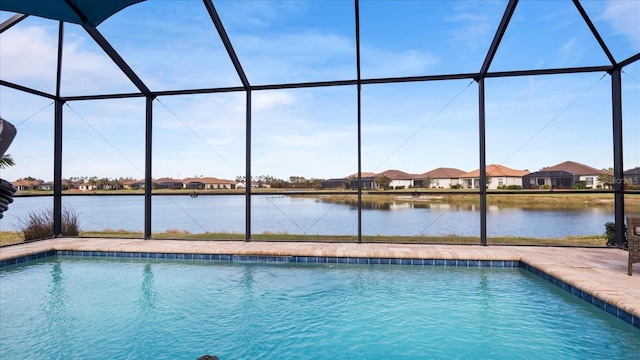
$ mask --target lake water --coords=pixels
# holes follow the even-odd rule
[[[252,200],[252,234],[279,233],[317,235],[357,235],[358,212],[356,206],[327,202],[314,198],[281,196],[253,195]],[[390,202],[383,205],[371,204],[364,206],[362,213],[362,235],[400,235],[404,236],[439,235],[480,236],[480,212],[477,206],[441,204]],[[576,209],[533,210],[524,208],[489,206],[487,212],[487,233],[488,237],[513,236],[548,238],[570,236],[604,234],[604,223],[614,220],[613,205],[586,207]],[[191,197],[175,195],[159,195],[152,198],[152,232],[165,232],[173,229],[193,233],[216,232],[245,233],[245,196],[224,195]],[[81,230],[122,230],[143,232],[144,228],[144,196],[89,196],[63,196],[63,206],[78,212]],[[11,231],[20,229],[20,222],[30,211],[52,209],[53,197],[17,197],[0,222],[0,231]]]

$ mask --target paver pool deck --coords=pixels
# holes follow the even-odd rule
[[[80,251],[200,254],[219,254],[273,256],[297,256],[408,259],[481,260],[493,260],[518,261],[529,265],[568,284],[635,316],[640,318],[640,264],[634,264],[634,276],[627,275],[628,252],[619,249],[609,248],[550,247],[534,246],[485,246],[387,243],[336,243],[314,242],[206,241],[123,239],[104,238],[57,238],[8,246],[0,248],[0,261],[51,251],[71,250]]]

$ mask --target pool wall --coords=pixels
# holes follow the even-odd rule
[[[388,258],[366,257],[300,256],[275,256],[220,254],[143,252],[90,251],[68,250],[50,250],[37,253],[0,260],[0,270],[8,267],[54,256],[94,257],[109,258],[150,259],[202,260],[207,261],[299,263],[338,264],[389,265],[422,266],[475,267],[521,268],[555,285],[618,318],[640,329],[640,318],[610,303],[553,276],[523,261],[505,260],[473,260],[451,259]]]

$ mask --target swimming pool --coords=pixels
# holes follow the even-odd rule
[[[6,268],[0,274],[0,359],[21,359],[43,356],[62,359],[106,358],[123,359],[194,359],[205,354],[214,354],[223,359],[286,359],[523,358],[604,358],[633,359],[640,353],[640,330],[519,267],[488,268],[424,266],[360,265],[339,263],[307,264],[155,259],[139,259],[54,256]]]

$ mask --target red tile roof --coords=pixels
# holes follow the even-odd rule
[[[158,183],[175,182],[180,182],[182,181],[178,179],[168,178],[161,178],[153,180],[154,183]]]
[[[182,183],[186,184],[192,182],[197,182],[205,184],[224,184],[237,183],[237,181],[222,179],[221,179],[214,177],[196,177],[192,178],[187,178],[180,180]]]
[[[629,176],[640,175],[640,167],[638,167],[624,171],[624,175],[627,176]]]
[[[17,187],[20,186],[31,187],[40,185],[40,182],[38,181],[26,180],[22,179],[24,180],[19,180],[12,182],[12,186],[13,185]]]
[[[378,175],[378,174],[371,172],[362,172],[361,175],[362,178],[373,177],[377,177]],[[358,174],[359,173],[354,173],[354,174],[347,176],[347,178],[352,179],[353,179],[357,178]]]
[[[127,180],[123,180],[119,182],[123,185],[132,185],[138,183],[145,183],[145,179],[136,180],[128,179]]]
[[[529,174],[529,172],[524,170],[517,170],[513,169],[500,165],[493,164],[486,167],[486,173],[487,177],[521,177],[525,175]],[[458,177],[462,178],[480,178],[480,171],[481,170],[477,169],[470,172],[463,174]]]
[[[398,170],[389,169],[378,174],[379,175],[385,175],[389,178],[393,180],[410,180],[416,177],[416,175],[409,174],[405,172]]]
[[[442,168],[437,168],[419,175],[419,177],[423,178],[440,179],[451,179],[458,178],[466,172],[455,168],[446,168],[440,167]]]
[[[579,163],[571,161],[567,161],[550,167],[546,167],[540,170],[543,171],[565,171],[575,175],[599,175],[604,174],[604,171],[596,169],[592,167]]]

